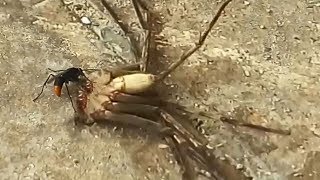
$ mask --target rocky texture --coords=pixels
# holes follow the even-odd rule
[[[319,2],[294,0],[286,1],[235,1],[228,7],[201,50],[195,54],[166,81],[170,88],[170,99],[186,106],[193,111],[209,111],[214,118],[198,118],[205,122],[203,127],[206,131],[218,157],[230,160],[232,164],[256,179],[319,179],[320,170],[317,164],[319,160],[320,133],[318,120],[320,103],[319,92],[319,39],[320,23],[318,19],[320,15]],[[81,24],[62,3],[56,1],[24,0],[4,0],[0,5],[0,77],[2,84],[0,100],[1,141],[0,156],[0,176],[9,179],[50,179],[143,179],[145,176],[150,179],[179,179],[178,167],[173,162],[166,151],[158,148],[158,139],[142,133],[135,135],[137,131],[126,129],[122,130],[102,127],[77,128],[72,124],[73,110],[64,90],[62,98],[55,97],[49,85],[41,99],[35,104],[31,99],[36,96],[47,75],[46,68],[61,69],[73,66],[88,67],[102,67],[132,61],[129,51],[122,51],[126,45],[106,46],[92,31]],[[160,55],[158,59],[164,68],[179,57],[182,52],[195,42],[217,8],[217,3],[205,0],[161,1],[155,0],[153,4],[154,10],[158,12],[163,25],[160,35],[162,42],[158,47]],[[268,133],[241,127],[233,127],[218,120],[221,116],[228,114],[239,120],[275,128],[291,129],[291,136]],[[112,31],[108,31],[111,37],[125,44],[126,40],[121,38]],[[116,1],[120,10],[130,6],[127,1]],[[119,58],[119,52],[127,52],[124,58]]]

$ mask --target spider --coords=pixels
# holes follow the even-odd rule
[[[173,116],[160,107],[163,103],[159,97],[146,95],[153,87],[164,79],[190,56],[202,46],[206,38],[226,7],[232,0],[227,0],[222,5],[210,23],[206,31],[204,32],[195,46],[183,54],[178,61],[169,66],[168,70],[163,71],[157,75],[145,72],[146,67],[141,68],[141,64],[122,67],[108,70],[104,69],[93,72],[87,75],[88,80],[82,84],[75,101],[77,110],[75,120],[89,124],[93,123],[112,122],[136,126],[160,134],[174,149],[176,157],[181,165],[183,170],[183,179],[196,179],[196,174],[194,168],[191,168],[192,164],[191,160],[199,163],[201,167],[208,171],[213,179],[221,179],[223,172],[217,172],[215,167],[221,166],[208,147],[206,138],[196,131],[192,131],[185,124],[181,123]],[[149,37],[150,30],[148,30],[147,22],[142,18],[146,16],[148,20],[150,15],[147,6],[139,0],[131,0],[141,25],[147,31],[146,36]],[[142,66],[146,66],[148,57],[147,50],[149,41],[147,37],[140,56],[142,62]],[[236,170],[230,169],[227,176],[232,177],[240,177],[244,176]],[[112,11],[112,9],[105,0],[101,1],[108,11]],[[115,12],[109,12],[116,20],[117,18]],[[144,69],[144,71],[140,71],[139,69]]]

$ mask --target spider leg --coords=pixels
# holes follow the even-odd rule
[[[156,132],[163,129],[160,127],[169,127],[172,134],[168,134],[171,136],[165,136],[166,141],[170,144],[170,147],[174,147],[173,150],[175,155],[183,168],[183,176],[187,179],[194,179],[196,173],[192,167],[192,160],[194,160],[201,164],[202,167],[211,173],[212,176],[216,178],[220,176],[216,171],[217,167],[215,165],[219,165],[220,168],[223,164],[216,159],[216,157],[212,154],[210,154],[206,147],[207,143],[197,139],[194,135],[190,133],[169,114],[165,112],[159,108],[154,106],[143,104],[132,104],[116,102],[112,102],[103,104],[104,108],[107,109],[108,119],[116,119],[116,121],[133,125],[145,128],[149,128]],[[159,116],[162,121],[158,122],[153,121],[150,119],[159,119]]]
[[[190,141],[194,146],[199,147],[204,145],[205,146],[208,142],[208,141],[197,133],[195,133],[192,131],[190,132],[187,127],[178,121],[172,116],[168,113],[161,109],[161,108],[147,104],[132,103],[132,100],[130,103],[124,101],[122,102],[106,102],[102,104],[104,108],[110,111],[118,113],[123,113],[130,114],[148,119],[155,119],[153,120],[160,123],[164,126],[169,127],[175,130],[177,133]],[[128,96],[130,97],[139,98],[136,96]]]
[[[114,102],[110,102],[102,104],[104,107],[106,109],[113,112],[122,113],[132,114],[137,116],[149,119],[156,119],[158,116],[157,115],[159,111],[159,108],[154,106],[143,104],[133,104]]]
[[[165,127],[160,123],[155,122],[148,119],[130,114],[114,112],[107,110],[100,110],[90,114],[90,115],[97,123],[101,122],[111,122],[118,123],[124,125],[134,126],[137,127],[164,135],[168,135],[172,134],[172,132],[171,128]]]
[[[49,75],[46,80],[42,86],[42,88],[40,92],[37,97],[33,99],[34,102],[38,99],[43,92],[44,88],[49,81],[51,77],[55,77],[55,75],[53,74],[49,74]]]
[[[114,92],[109,96],[112,101],[117,102],[129,103],[138,104],[144,104],[148,105],[157,106],[162,105],[163,102],[158,98],[150,97],[144,97],[136,95],[132,95],[120,92]]]
[[[174,137],[166,137],[166,141],[172,146],[169,147],[174,147],[172,149],[176,158],[178,162],[182,168],[182,179],[189,180],[191,180],[196,179],[196,175],[197,177],[194,167],[193,169],[192,157],[188,156],[188,151],[189,147],[187,142],[185,140],[181,140],[180,143],[176,138],[176,136],[172,136]]]
[[[130,74],[138,73],[141,71],[139,71],[141,63],[136,63],[128,65],[127,65],[120,67],[114,68],[109,70],[111,74],[112,78],[114,78],[125,75]]]
[[[190,143],[195,147],[200,148],[207,145],[208,144],[208,140],[198,132],[194,130],[193,130],[185,125],[188,123],[183,123],[183,121],[177,119],[165,111],[164,111],[160,109],[160,113],[161,118],[164,122],[162,123],[165,124],[167,126],[171,127],[177,131],[180,136],[184,137],[188,143]]]

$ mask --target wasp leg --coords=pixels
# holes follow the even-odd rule
[[[43,92],[44,88],[49,81],[51,77],[55,77],[55,75],[53,74],[49,74],[48,78],[46,80],[42,86],[42,88],[40,92],[37,97],[33,99],[34,102],[38,99]]]
[[[171,128],[165,127],[161,124],[142,117],[136,116],[131,114],[121,113],[112,112],[108,110],[100,110],[95,112],[90,115],[97,123],[107,122],[111,122],[118,123],[124,125],[133,126],[141,128],[147,130],[151,130],[151,132],[155,132],[160,134],[167,135],[172,134],[172,132]]]
[[[65,86],[67,90],[68,96],[71,102],[73,108],[76,113],[76,109],[72,100],[69,89],[67,83],[65,83]]]

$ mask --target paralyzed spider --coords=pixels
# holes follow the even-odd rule
[[[137,72],[140,66],[130,66],[123,68],[96,71],[86,76],[91,80],[83,84],[76,99],[77,112],[75,120],[87,123],[100,122],[114,122],[136,126],[162,134],[174,150],[177,158],[183,169],[183,179],[196,179],[195,169],[191,166],[196,163],[203,169],[207,171],[213,179],[224,179],[221,177],[229,177],[229,179],[243,177],[237,170],[230,168],[228,173],[217,170],[217,167],[221,167],[221,163],[216,159],[207,146],[207,139],[199,133],[191,130],[160,107],[161,102],[157,97],[151,96],[144,96],[143,94],[165,78],[180,65],[190,56],[201,47],[212,28],[217,21],[224,9],[232,0],[226,0],[222,5],[210,23],[209,27],[203,34],[193,48],[184,53],[177,62],[174,63],[166,70],[157,75],[144,72]],[[150,15],[146,7],[138,0],[133,0],[133,5],[142,27],[146,29],[148,38],[148,31],[147,22],[142,18]],[[148,58],[146,49],[148,49],[148,39],[147,37],[140,56],[143,63],[147,62]],[[105,7],[110,11],[110,6],[103,0],[102,1]],[[141,13],[140,9],[143,9],[146,13]],[[113,12],[109,14],[116,15]]]
[[[87,77],[93,82],[93,89],[84,88],[79,92],[78,105],[79,110],[85,113],[90,119],[92,116],[97,117],[96,110],[111,110],[121,109],[119,105],[111,102],[118,101],[125,103],[150,104],[153,105],[152,100],[147,100],[136,95],[147,91],[159,82],[160,82],[165,78],[180,65],[190,56],[202,46],[209,33],[225,8],[232,0],[228,0],[222,4],[222,5],[210,23],[207,29],[200,38],[193,48],[184,53],[177,62],[174,63],[166,70],[157,75],[144,72],[137,72],[138,68],[130,71],[130,70],[119,68],[111,70],[102,70],[91,74]],[[133,0],[134,9],[139,18],[142,27],[147,28],[145,24],[148,24],[142,19],[143,16],[139,8],[140,7],[148,13],[144,15],[149,16],[148,11],[143,3],[139,0]],[[145,63],[148,59],[146,50],[143,50],[141,56]],[[110,6],[103,0],[102,3],[106,6],[109,11],[111,10]],[[147,49],[148,41],[146,37],[144,49]],[[115,14],[114,12],[109,14]],[[137,112],[135,111],[131,113]]]

